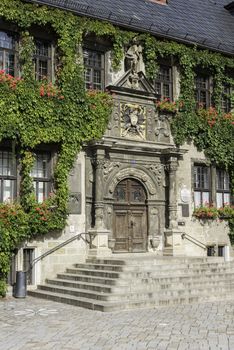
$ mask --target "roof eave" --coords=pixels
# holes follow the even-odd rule
[[[191,40],[186,39],[188,33],[185,34],[184,38],[177,37],[176,35],[172,35],[168,34],[170,29],[165,32],[161,33],[155,30],[152,30],[152,24],[150,24],[149,28],[141,28],[131,23],[131,22],[127,24],[120,21],[100,16],[96,14],[91,14],[84,11],[83,12],[75,9],[71,9],[65,6],[66,2],[63,2],[63,6],[55,5],[49,3],[45,0],[23,0],[26,2],[35,3],[40,5],[44,5],[60,9],[66,11],[72,12],[78,15],[87,17],[95,19],[103,20],[119,26],[125,28],[139,32],[146,32],[150,34],[154,35],[160,38],[165,38],[169,40],[173,40],[185,44],[190,45],[195,45],[199,47],[199,48],[211,50],[228,56],[234,56],[234,49],[230,51],[218,48],[223,43],[220,43],[216,46],[208,45],[210,46],[204,44],[205,40],[204,38],[203,43],[195,40]],[[109,18],[111,16],[111,12],[110,14]]]

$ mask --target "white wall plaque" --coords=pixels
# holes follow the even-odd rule
[[[189,190],[187,189],[185,185],[184,185],[181,190],[180,195],[181,197],[181,201],[184,203],[188,203],[190,202],[191,194]]]

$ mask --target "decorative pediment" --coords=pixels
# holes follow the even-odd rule
[[[146,77],[143,72],[134,72],[130,69],[118,80],[114,86],[116,87],[140,91],[138,92],[143,92],[151,94],[155,94],[155,91],[153,87]]]

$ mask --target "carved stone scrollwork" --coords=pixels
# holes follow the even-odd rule
[[[148,134],[152,134],[153,132],[153,114],[154,114],[152,109],[151,108],[147,110],[147,130]]]
[[[158,140],[159,141],[163,141],[164,139],[168,139],[170,136],[170,126],[168,118],[168,116],[163,114],[164,115],[160,114],[156,119],[156,123],[155,134]]]
[[[158,185],[160,186],[162,185],[163,173],[163,168],[161,164],[153,164],[147,167],[147,168],[154,173],[156,180]]]
[[[141,181],[145,183],[146,188],[148,188],[149,193],[152,195],[156,194],[156,190],[155,186],[150,177],[141,170],[140,169],[136,169],[128,168],[129,169],[124,169],[120,171],[116,177],[114,178],[109,187],[109,192],[112,193],[114,192],[115,188],[118,183],[119,182],[125,178],[132,177]]]
[[[119,116],[119,105],[118,103],[114,105],[114,112],[112,117],[109,123],[108,124],[108,130],[119,129],[119,123],[120,125]]]
[[[106,160],[102,158],[103,159],[98,159],[95,157],[91,159],[91,162],[93,166],[97,169],[99,169],[103,168],[106,161]]]
[[[115,169],[120,167],[120,163],[118,162],[112,162],[108,160],[104,159],[102,159],[92,158],[91,161],[93,165],[96,169],[98,169],[102,170],[104,179],[107,179],[110,173]]]
[[[178,168],[178,164],[177,160],[175,161],[173,161],[165,165],[165,170],[170,173],[172,172],[176,172]]]
[[[107,179],[111,172],[115,169],[120,167],[120,163],[119,162],[115,162],[105,161],[103,165],[103,171],[104,179]]]
[[[125,137],[125,136],[137,138],[145,139],[145,134],[146,114],[146,110],[145,106],[143,106],[136,104],[121,104],[121,136]]]

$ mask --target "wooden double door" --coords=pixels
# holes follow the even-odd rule
[[[144,188],[138,181],[131,179],[125,179],[118,184],[115,190],[114,195],[113,233],[115,240],[114,252],[144,252],[147,248],[147,215],[146,194]]]

